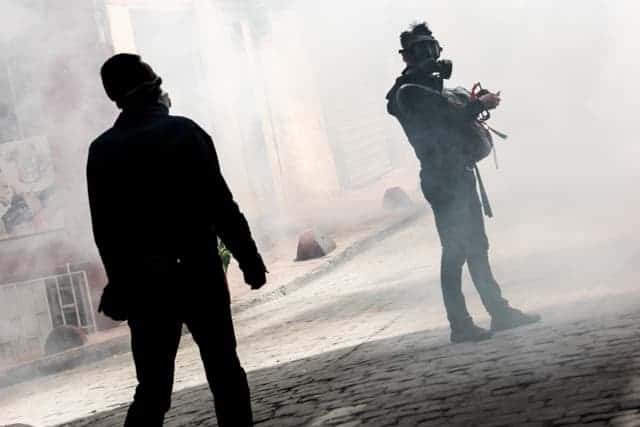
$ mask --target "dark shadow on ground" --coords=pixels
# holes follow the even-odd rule
[[[640,425],[640,362],[636,353],[640,345],[639,321],[640,315],[636,309],[623,314],[608,315],[572,323],[542,324],[498,335],[493,340],[477,344],[445,345],[444,331],[427,331],[367,343],[252,372],[249,377],[253,392],[256,426],[300,426],[345,425],[379,426],[390,425],[462,425],[546,426],[565,425]],[[211,397],[205,385],[174,393],[173,407],[166,419],[167,426],[215,426]],[[65,425],[78,426],[121,426],[126,408],[119,408]]]

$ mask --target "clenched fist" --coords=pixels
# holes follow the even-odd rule
[[[261,258],[255,262],[251,265],[247,266],[241,266],[241,270],[243,271],[244,281],[254,290],[260,289],[266,282],[266,274],[268,271],[265,266]]]

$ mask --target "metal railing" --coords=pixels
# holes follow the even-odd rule
[[[46,339],[51,330],[59,326],[74,326],[82,329],[87,333],[93,333],[96,329],[95,315],[85,271],[72,271],[67,265],[67,273],[49,276],[27,281],[0,285],[0,358],[19,360],[41,354]]]

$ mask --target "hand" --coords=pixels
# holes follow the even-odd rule
[[[500,103],[501,101],[500,95],[500,91],[499,90],[496,94],[490,92],[483,95],[478,98],[480,102],[482,102],[486,109],[489,110],[495,109]]]
[[[266,282],[266,274],[268,272],[265,266],[260,262],[259,265],[250,267],[250,268],[243,269],[244,280],[253,290],[257,290],[264,286]]]
[[[129,308],[127,302],[129,299],[129,295],[125,295],[122,289],[112,283],[108,283],[105,287],[99,303],[98,311],[116,321],[122,321],[127,320],[129,313]]]

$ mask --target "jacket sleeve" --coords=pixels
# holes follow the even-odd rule
[[[395,111],[400,115],[400,119],[411,140],[421,161],[421,182],[424,195],[432,204],[445,204],[453,200],[465,167],[465,158],[461,151],[461,147],[454,143],[456,128],[466,125],[476,118],[478,105],[471,103],[464,106],[453,105],[442,93],[420,85],[406,85],[400,87],[395,100]]]
[[[481,101],[477,99],[470,100],[464,104],[458,104],[451,101],[448,97],[437,91],[425,86],[413,84],[407,84],[399,87],[395,95],[395,110],[403,114],[416,116],[431,117],[437,120],[445,121],[455,125],[466,125],[474,121],[485,108]],[[391,110],[388,106],[389,113],[396,115]]]
[[[194,166],[195,180],[200,183],[204,196],[205,209],[212,218],[216,233],[238,261],[240,268],[244,271],[248,269],[259,269],[266,270],[253,238],[247,221],[235,200],[221,172],[217,155],[211,137],[203,130],[194,123],[193,138],[189,138],[190,152],[191,156],[189,160]]]

